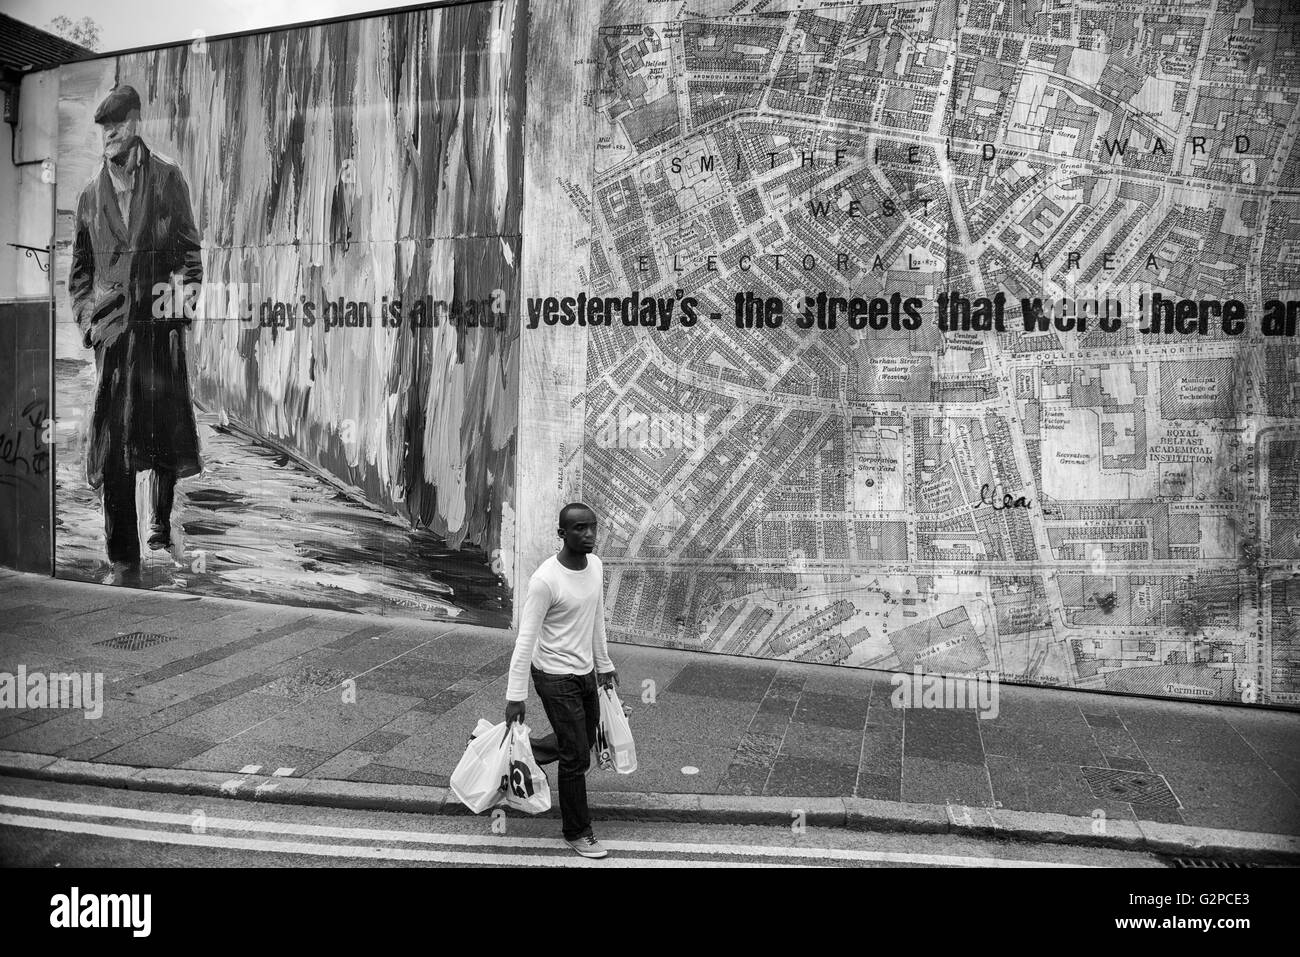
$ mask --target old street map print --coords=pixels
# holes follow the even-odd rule
[[[1300,299],[1300,151],[1295,148],[1300,69],[1297,17],[1285,4],[1228,0],[1171,4],[969,0],[894,4],[743,3],[716,17],[681,4],[645,4],[643,18],[601,24],[596,50],[594,191],[589,201],[588,287],[605,295],[699,296],[703,318],[693,329],[589,328],[587,336],[583,489],[601,515],[612,636],[725,653],[907,671],[999,673],[1005,680],[1208,700],[1297,703],[1297,618],[1300,614],[1300,375],[1295,339],[1141,334],[1134,322],[1116,333],[1024,331],[1017,304],[1004,332],[940,332],[932,320],[912,331],[735,327],[732,304],[737,291],[789,301],[808,293],[934,299],[941,292],[1017,298],[1145,293],[1245,302],[1256,316],[1266,298]],[[671,410],[703,423],[696,442],[610,443],[604,422],[649,421]]]

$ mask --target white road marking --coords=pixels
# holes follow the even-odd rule
[[[281,767],[273,772],[273,776],[283,777],[292,776],[296,770],[295,768]]]
[[[0,813],[0,825],[97,836],[115,839],[188,846],[333,857],[462,864],[546,867],[599,866],[624,868],[639,867],[753,867],[772,866],[755,862],[705,861],[653,858],[618,857],[597,861],[571,855],[542,855],[433,851],[411,848],[346,845],[221,837],[204,833],[178,833]]]
[[[262,765],[247,765],[240,769],[239,773],[244,774],[256,774],[261,771]]]
[[[905,863],[942,866],[989,867],[1085,867],[1090,866],[1046,861],[905,852],[857,850],[837,848],[619,840],[602,840],[610,850],[797,859],[808,858],[870,863]],[[556,839],[503,835],[463,834],[333,826],[235,818],[206,817],[206,829],[398,843],[553,849],[559,845]],[[189,827],[191,814],[0,795],[0,807]]]

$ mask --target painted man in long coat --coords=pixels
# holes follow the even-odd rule
[[[133,87],[116,86],[93,116],[103,133],[103,163],[79,196],[69,288],[74,315],[86,347],[95,351],[97,382],[86,452],[87,477],[91,487],[101,489],[108,557],[113,567],[112,584],[138,583],[141,553],[135,502],[136,472],[151,470],[154,476],[149,548],[171,549],[170,517],[176,480],[199,473],[201,464],[186,361],[185,330],[192,320],[184,309],[169,308],[176,300],[168,294],[175,274],[185,284],[191,301],[202,279],[201,245],[192,214],[188,188],[177,164],[149,150],[137,133],[141,101]]]

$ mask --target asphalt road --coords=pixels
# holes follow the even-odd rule
[[[1155,855],[1103,849],[979,840],[949,835],[886,834],[814,827],[695,825],[668,823],[596,822],[596,835],[611,853],[603,862],[581,859],[561,842],[557,820],[531,818],[507,811],[504,818],[441,816],[266,804],[0,777],[0,863],[7,866],[68,867],[353,867],[357,866],[662,867],[791,867],[1168,867]]]

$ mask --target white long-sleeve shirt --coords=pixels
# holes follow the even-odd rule
[[[602,674],[615,669],[607,653],[604,617],[603,586],[603,563],[594,555],[588,555],[587,567],[580,571],[568,570],[554,555],[545,560],[532,575],[520,621],[519,631],[509,673],[506,700],[523,701],[527,699],[530,664],[549,674],[588,674],[594,667]]]

